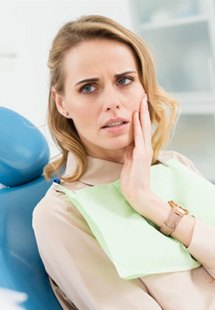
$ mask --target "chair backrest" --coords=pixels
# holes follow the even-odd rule
[[[56,310],[62,309],[59,304],[53,293],[46,273],[39,255],[32,227],[32,213],[34,208],[37,203],[44,195],[51,184],[42,177],[42,172],[44,165],[49,161],[49,149],[46,140],[37,128],[25,118],[17,113],[5,108],[0,107],[0,182],[7,187],[0,189],[0,286],[8,289],[24,292],[28,295],[28,299],[23,305],[25,309],[34,310],[45,310],[49,309]]]

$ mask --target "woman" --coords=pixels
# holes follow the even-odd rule
[[[153,274],[128,280],[120,278],[112,262],[100,246],[90,229],[84,217],[57,186],[53,185],[35,209],[33,219],[33,225],[40,253],[55,293],[63,309],[71,309],[75,306],[80,309],[215,309],[215,248],[213,244],[215,236],[215,229],[213,225],[206,224],[194,217],[178,205],[164,200],[154,193],[150,185],[150,167],[173,158],[197,172],[191,161],[178,153],[161,151],[167,141],[175,120],[176,104],[157,84],[152,59],[149,51],[142,39],[112,20],[99,16],[87,16],[63,26],[54,39],[49,58],[49,65],[51,76],[49,103],[49,125],[51,133],[62,152],[62,157],[48,165],[45,169],[46,178],[57,175],[66,167],[60,183],[69,190],[81,190],[90,186],[109,183],[119,179],[122,194],[134,211],[151,222],[160,236],[171,235],[171,239],[177,240],[201,265],[196,268],[180,271]]]

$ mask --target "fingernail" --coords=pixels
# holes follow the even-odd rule
[[[146,93],[146,100],[148,103],[148,97]]]
[[[144,99],[147,103],[148,99],[147,94],[145,93]]]
[[[142,101],[143,104],[146,108],[147,104],[147,97],[144,97]]]

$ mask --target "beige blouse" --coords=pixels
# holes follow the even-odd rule
[[[114,266],[104,252],[91,232],[85,220],[79,212],[67,199],[65,195],[56,191],[54,184],[36,207],[33,214],[33,225],[40,254],[51,282],[55,294],[64,309],[75,309],[74,305],[81,310],[135,310],[140,309],[153,310],[157,309],[174,310],[215,310],[215,228],[197,219],[195,225],[192,240],[188,249],[193,256],[202,263],[201,267],[188,271],[153,275],[131,280],[120,279]],[[88,157],[88,169],[79,182],[63,185],[70,189],[79,189],[89,185],[104,184],[119,179],[122,165],[104,160]],[[192,163],[183,156],[175,152],[161,152],[160,160],[165,161],[174,157],[197,172]],[[69,154],[66,170],[66,174],[70,174],[76,165],[73,155]]]

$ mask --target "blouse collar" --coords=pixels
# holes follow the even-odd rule
[[[89,156],[87,156],[87,168],[84,174],[78,181],[87,185],[92,185],[92,186],[100,184],[104,184],[108,183],[113,182],[118,179],[119,179],[120,175],[123,165],[121,164],[106,160]],[[70,175],[74,172],[76,168],[77,162],[75,155],[71,152],[69,152],[68,155],[66,167],[65,171],[65,175]]]
[[[115,181],[120,178],[120,176],[123,165],[118,163],[102,159],[89,156],[87,156],[87,168],[85,172],[82,177],[78,180],[81,183],[92,186],[102,184],[110,183]],[[65,176],[68,175],[72,175],[75,171],[77,163],[77,160],[75,156],[72,152],[69,152],[68,154],[66,167],[65,172]],[[161,164],[167,165],[164,160],[163,162],[162,156],[159,156],[159,160]]]

